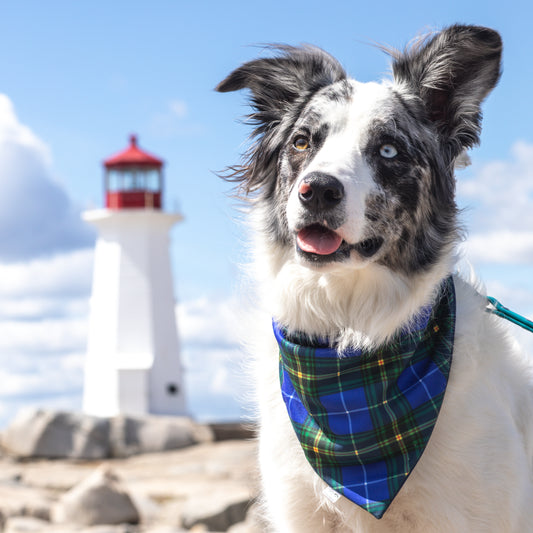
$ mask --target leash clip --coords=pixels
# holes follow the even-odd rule
[[[533,333],[533,322],[521,315],[512,311],[504,306],[496,299],[487,295],[487,301],[488,301],[486,309],[487,311],[513,323],[532,333]]]

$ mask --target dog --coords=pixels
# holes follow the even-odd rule
[[[486,311],[487,301],[477,283],[456,273],[458,243],[464,238],[455,199],[455,168],[467,150],[479,143],[482,103],[501,78],[502,40],[495,30],[476,26],[453,25],[416,41],[402,51],[386,50],[392,56],[392,80],[365,84],[352,79],[334,58],[316,46],[278,46],[267,56],[242,64],[216,87],[221,92],[249,89],[251,95],[253,140],[241,164],[229,168],[224,177],[236,182],[241,196],[247,200],[253,234],[254,262],[265,317],[250,343],[254,356],[259,417],[259,457],[264,507],[270,530],[280,533],[439,532],[533,532],[533,431],[532,364],[509,336],[501,319]],[[419,362],[413,363],[423,337],[430,346]],[[391,361],[401,361],[399,371],[392,370]],[[426,419],[414,422],[422,410]]]

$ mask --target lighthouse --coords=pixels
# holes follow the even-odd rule
[[[83,212],[83,218],[97,229],[98,235],[95,250],[92,294],[90,302],[89,330],[84,379],[83,408],[87,414],[108,417],[120,414],[133,415],[187,415],[175,313],[174,293],[169,251],[169,229],[183,218],[180,214],[163,212],[163,160],[139,148],[136,137],[131,135],[129,147],[103,161],[105,208]]]

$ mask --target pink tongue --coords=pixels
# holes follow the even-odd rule
[[[320,255],[328,255],[337,251],[342,242],[342,238],[334,232],[322,226],[316,224],[304,228],[297,233],[297,242],[300,249],[306,252],[314,253]]]

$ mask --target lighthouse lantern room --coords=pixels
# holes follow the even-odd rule
[[[137,139],[136,135],[130,135],[130,146],[125,150],[104,160],[105,173],[104,186],[106,193],[105,199],[106,207],[111,209],[130,208],[161,208],[162,190],[162,173],[163,161],[156,157],[140,149],[137,144]]]
[[[180,214],[163,212],[163,161],[139,148],[136,136],[131,136],[129,147],[104,161],[105,208],[83,212],[83,218],[96,227],[98,234],[95,252],[87,353],[85,366],[83,407],[85,412],[98,416],[114,416],[118,414],[142,415],[146,414],[179,415],[186,414],[185,395],[175,313],[174,293],[169,251],[169,229],[182,218]]]

